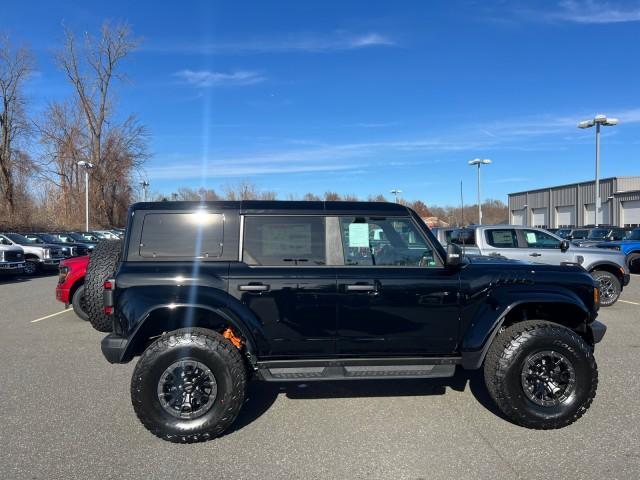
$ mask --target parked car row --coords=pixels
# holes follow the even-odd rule
[[[463,247],[465,254],[499,257],[547,264],[560,265],[578,264],[588,271],[599,284],[601,297],[600,303],[603,307],[613,305],[619,297],[623,288],[630,282],[630,268],[635,267],[640,259],[640,228],[627,238],[638,238],[636,251],[630,255],[622,251],[623,246],[631,245],[631,240],[612,241],[603,243],[586,243],[584,247],[540,228],[510,225],[482,225],[450,230],[438,229],[435,233],[440,242],[457,244]],[[609,234],[612,229],[587,229],[587,237],[593,230],[606,230]]]
[[[18,275],[18,274],[31,275],[48,271],[58,271],[59,264],[63,259],[88,255],[95,247],[98,241],[104,239],[120,239],[124,230],[114,229],[85,232],[58,232],[24,233],[12,232],[0,233],[0,273]]]

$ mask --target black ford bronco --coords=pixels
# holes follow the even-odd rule
[[[602,339],[607,327],[596,320],[599,305],[598,290],[591,276],[579,265],[550,266],[483,257],[465,258],[454,244],[446,252],[413,210],[399,204],[358,202],[232,201],[195,203],[185,202],[139,203],[131,207],[124,242],[108,244],[113,254],[91,258],[115,274],[104,282],[104,313],[112,324],[112,332],[102,340],[102,350],[109,363],[125,363],[140,355],[131,383],[132,404],[142,424],[159,437],[176,442],[194,442],[215,438],[234,422],[243,404],[248,379],[301,382],[348,379],[430,378],[454,376],[455,369],[483,369],[488,392],[505,416],[521,426],[539,429],[562,428],[583,416],[595,396],[598,378],[593,346]]]

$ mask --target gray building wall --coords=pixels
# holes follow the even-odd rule
[[[589,181],[509,194],[508,199],[510,223],[518,223],[521,218],[524,225],[533,225],[534,218],[540,220],[543,212],[545,216],[545,226],[549,228],[558,228],[558,210],[562,210],[565,219],[570,211],[572,219],[571,226],[581,226],[587,223],[594,223],[592,218],[587,219],[587,214],[586,206],[593,210],[595,202],[595,181]],[[615,177],[600,179],[600,194],[602,205],[602,223],[609,223],[613,225],[624,226],[624,222],[622,210],[622,202],[640,201],[640,176],[633,177]]]

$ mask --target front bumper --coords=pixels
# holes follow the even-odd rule
[[[595,320],[590,325],[593,337],[594,343],[599,343],[603,338],[605,334],[607,329],[606,325],[599,321]]]
[[[41,263],[43,269],[58,269],[59,267],[59,263],[66,258],[62,257],[61,257],[59,258],[44,259]]]
[[[104,356],[109,363],[126,363],[131,359],[125,359],[125,356],[128,340],[113,333],[105,336],[101,342],[101,349]]]
[[[627,273],[623,275],[623,283],[622,281],[623,286],[627,286],[630,282],[631,275]]]
[[[57,300],[66,304],[67,306],[70,302],[70,289],[66,288],[62,288],[59,286],[57,286],[55,291]]]
[[[18,274],[22,272],[25,267],[25,262],[0,262],[0,273],[5,273]]]

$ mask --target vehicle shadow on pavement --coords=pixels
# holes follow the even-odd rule
[[[468,387],[470,392],[481,405],[499,418],[511,422],[498,409],[490,397],[485,385],[482,370],[468,371],[458,368],[455,375],[449,378],[423,379],[348,380],[300,383],[292,382],[275,383],[255,381],[249,382],[245,403],[237,419],[227,433],[239,430],[256,420],[268,410],[280,394],[284,394],[287,398],[297,400],[343,398],[419,396],[445,395],[447,387],[462,393]]]

